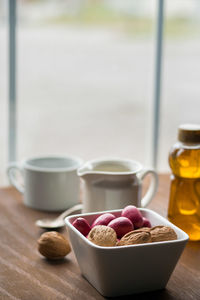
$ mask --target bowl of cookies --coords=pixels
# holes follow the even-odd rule
[[[106,297],[114,297],[157,290],[165,288],[174,269],[187,242],[189,237],[186,233],[157,213],[149,209],[143,208],[137,208],[133,205],[129,205],[123,209],[75,215],[67,217],[65,221],[68,230],[70,241],[82,274],[98,291],[101,294]]]

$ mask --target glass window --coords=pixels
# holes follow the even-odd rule
[[[85,160],[104,156],[112,156],[129,157],[140,161],[146,164],[148,157],[148,141],[152,95],[155,12],[155,1],[88,1],[66,1],[19,1],[18,52],[18,155],[20,159],[29,156],[51,153],[59,153],[79,155]]]
[[[159,150],[159,158],[158,163],[160,171],[169,171],[168,160],[167,160],[170,147],[174,144],[177,139],[177,128],[182,123],[200,123],[200,117],[199,113],[200,109],[200,87],[199,83],[200,69],[200,44],[199,40],[200,34],[200,17],[200,1],[197,0],[193,1],[184,0],[180,1],[175,1],[167,0],[165,8],[165,36],[164,47],[162,99],[160,121],[161,119],[161,124]]]
[[[158,1],[152,0],[57,0],[18,0],[17,5],[17,139],[17,159],[45,154],[65,154],[81,156],[85,160],[105,156],[115,156],[126,157],[138,160],[147,165],[151,165],[153,133],[153,101],[155,50],[155,26]],[[199,122],[199,87],[198,83],[199,61],[199,26],[200,4],[198,0],[165,0],[165,18],[162,91],[160,117],[158,171],[169,171],[167,158],[170,147],[176,139],[178,124],[186,122]],[[5,183],[5,172],[8,154],[7,139],[7,79],[8,75],[7,22],[7,1],[0,0],[0,62],[1,66],[0,79],[1,100],[0,137],[1,144],[0,155],[0,173],[1,183]]]

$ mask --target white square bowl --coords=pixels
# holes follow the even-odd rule
[[[69,216],[65,220],[68,230],[71,243],[82,274],[103,296],[110,297],[114,297],[163,289],[166,285],[189,238],[187,234],[163,217],[151,210],[147,209],[140,209],[142,215],[150,220],[152,226],[161,225],[169,226],[173,228],[177,234],[178,238],[177,240],[150,243],[116,247],[104,247],[95,245],[80,233],[72,224],[77,217],[83,217],[91,224],[100,215],[105,212],[92,213]],[[122,210],[105,211],[120,217]]]

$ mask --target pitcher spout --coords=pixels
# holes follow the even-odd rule
[[[77,172],[78,176],[83,177],[87,175],[92,173],[91,169],[86,165],[84,165],[78,169]]]

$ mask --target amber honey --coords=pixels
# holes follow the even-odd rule
[[[192,139],[192,134],[191,132],[191,138],[189,138],[190,135],[180,135],[179,131],[179,138],[180,142],[176,143],[172,148],[169,155],[169,164],[172,171],[171,180],[170,195],[168,211],[168,219],[176,225],[184,230],[189,236],[191,241],[195,241],[200,240],[200,143],[198,142],[197,133],[195,138]],[[199,138],[200,136],[200,129],[199,131]]]

